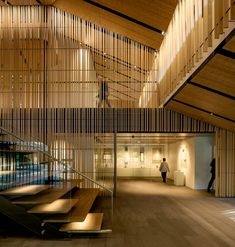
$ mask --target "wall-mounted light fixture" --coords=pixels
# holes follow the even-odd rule
[[[187,152],[186,148],[182,148],[181,151],[181,155],[180,153],[181,159],[181,168],[187,168]]]
[[[144,147],[140,148],[140,162],[144,162],[144,148],[142,148]]]
[[[125,166],[123,167],[127,168],[129,160],[128,146],[125,146],[125,162],[124,160]]]

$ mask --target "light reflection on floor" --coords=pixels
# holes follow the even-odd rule
[[[226,217],[235,222],[235,208],[232,209],[223,211],[223,213]]]

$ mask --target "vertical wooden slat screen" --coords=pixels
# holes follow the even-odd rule
[[[151,90],[157,84],[154,76],[149,76],[150,69],[155,73],[156,61],[154,50],[68,13],[50,6],[0,6],[0,78],[1,96],[0,100],[1,114],[0,125],[25,138],[31,138],[47,145],[52,155],[78,170],[94,178],[94,158],[93,151],[96,147],[95,138],[106,131],[106,128],[112,129],[109,122],[114,123],[115,111],[110,110],[113,114],[107,114],[107,104],[98,109],[100,82],[104,81],[108,83],[110,107],[123,109],[142,106],[146,108],[147,100],[141,106],[139,100],[145,86],[145,93],[144,98],[148,98]],[[125,129],[129,123],[130,116],[128,111],[122,111],[126,114]],[[60,170],[60,165],[56,163],[51,169]],[[108,123],[105,121],[108,116]],[[99,149],[103,145],[99,144]]]
[[[17,6],[0,7],[0,106],[1,114],[0,125],[25,138],[30,137],[33,141],[45,144],[45,148],[55,157],[65,162],[72,167],[95,179],[94,150],[100,152],[106,148],[99,140],[99,136],[121,132],[214,132],[215,128],[209,124],[169,111],[154,108],[159,102],[159,89],[157,85],[158,74],[160,70],[161,88],[161,97],[168,95],[178,82],[195,64],[201,56],[202,46],[198,46],[208,35],[208,48],[211,44],[209,37],[214,26],[211,18],[214,5],[209,1],[204,1],[203,10],[208,12],[207,29],[203,30],[202,18],[202,5],[197,1],[181,1],[177,10],[180,15],[174,15],[172,22],[179,25],[178,31],[179,35],[172,47],[172,42],[175,38],[174,24],[170,25],[160,53],[124,37],[55,8],[47,6]],[[98,101],[99,85],[102,80],[108,83],[111,107],[98,107]],[[186,29],[179,24],[186,21],[191,24]],[[51,168],[58,171],[62,168],[56,163]],[[186,42],[187,46],[181,46]],[[225,183],[222,178],[221,184]]]
[[[207,47],[214,47],[216,39],[220,38],[221,34],[231,31],[235,26],[233,21],[234,17],[234,1],[222,0],[194,0],[190,1],[186,0],[180,0],[177,6],[172,19],[165,34],[165,36],[159,51],[159,75],[158,82],[159,80],[160,104],[162,105],[168,100],[177,87],[185,82],[185,77],[187,72],[191,72],[206,55],[205,52],[209,52]]]
[[[221,130],[221,129],[217,131],[216,136],[216,145],[217,149],[216,156],[216,196],[219,197],[234,197],[235,195],[235,133],[230,132],[226,130]]]
[[[230,16],[230,19],[234,21],[235,19],[235,1],[234,0],[230,0],[231,10],[230,14],[229,12]]]

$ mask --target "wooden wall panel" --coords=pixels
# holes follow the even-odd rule
[[[216,156],[216,196],[219,197],[234,197],[235,195],[235,133],[220,129],[220,130],[217,131],[216,136],[216,145],[217,149]]]
[[[216,126],[223,127],[230,130],[220,129],[222,128],[216,128],[216,178],[215,182],[216,188],[216,197],[235,197],[235,124],[225,120],[209,114],[179,103],[179,102],[172,101],[168,104],[167,108],[184,114],[195,118],[212,124]]]
[[[180,86],[182,86],[199,65],[203,63],[208,55],[209,56],[222,40],[232,32],[235,26],[234,22],[231,19],[231,13],[234,3],[226,0],[204,1],[193,1],[181,0],[177,6],[173,17],[170,23],[159,52],[159,79],[160,101],[160,105],[165,105]],[[171,41],[175,39],[175,43]]]
[[[30,130],[32,135],[39,136],[44,134],[40,133],[42,125],[46,124],[47,128],[47,135],[51,136],[61,134],[61,136],[66,136],[66,134],[79,133],[86,133],[87,135],[95,133],[152,133],[191,132],[195,133],[199,132],[203,133],[208,132],[215,132],[215,127],[205,122],[191,118],[179,113],[161,108],[157,109],[142,109],[138,108],[124,109],[117,108],[113,109],[103,108],[60,108],[42,109],[25,109],[21,110],[15,109],[2,114],[1,125],[15,132],[21,131],[24,135],[24,130]]]

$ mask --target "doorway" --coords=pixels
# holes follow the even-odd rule
[[[210,163],[213,157],[215,157],[214,149],[214,133],[157,133],[118,133],[116,137],[116,150],[113,134],[105,134],[99,135],[99,147],[95,153],[95,161],[96,169],[98,169],[103,178],[108,179],[114,183],[121,179],[150,179],[160,178],[161,176],[159,168],[163,158],[166,158],[169,165],[170,171],[168,174],[168,179],[174,183],[177,172],[181,172],[184,177],[183,185],[184,185],[192,189],[199,189],[203,190],[207,189],[208,184],[211,175],[210,170]],[[115,167],[116,165],[116,175],[114,174]]]

